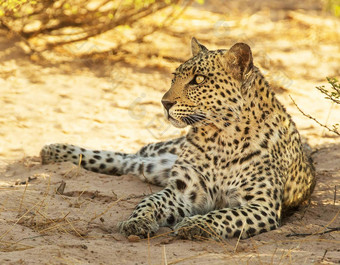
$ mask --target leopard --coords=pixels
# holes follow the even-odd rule
[[[118,223],[116,230],[127,237],[132,235],[146,238],[155,235],[160,227],[170,227],[172,234],[179,238],[191,240],[208,239],[224,240],[231,237],[247,238],[276,229],[282,225],[282,219],[287,211],[296,209],[309,200],[316,184],[315,171],[310,155],[305,152],[301,141],[301,137],[291,117],[277,98],[273,90],[259,68],[254,65],[252,52],[250,46],[241,42],[235,44],[229,49],[210,50],[193,37],[191,43],[192,57],[180,65],[174,72],[170,88],[161,99],[166,119],[177,128],[187,127],[187,135],[175,139],[148,144],[135,153],[127,153],[87,149],[69,144],[51,144],[43,146],[41,153],[42,164],[55,163],[68,161],[94,172],[117,176],[129,174],[138,177],[143,181],[163,187],[163,189],[144,198],[135,208],[128,218]]]

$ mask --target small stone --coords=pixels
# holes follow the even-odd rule
[[[131,242],[139,242],[140,241],[140,237],[136,235],[132,235],[128,236],[128,241]]]
[[[64,194],[65,187],[66,185],[66,181],[65,183],[62,179],[60,186],[57,188],[56,193],[62,195]]]

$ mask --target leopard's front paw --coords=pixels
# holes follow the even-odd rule
[[[159,225],[153,220],[152,220],[145,218],[132,218],[125,221],[118,223],[118,228],[120,233],[126,236],[132,235],[136,235],[142,238],[147,238],[149,234],[149,236],[151,236],[159,229]]]
[[[196,240],[200,240],[206,238],[208,238],[214,236],[214,233],[208,225],[203,219],[194,217],[186,217],[179,223],[174,227],[175,233],[176,236],[182,239]]]

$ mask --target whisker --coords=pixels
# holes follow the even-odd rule
[[[198,122],[203,122],[203,124],[209,124],[204,121],[208,120],[205,114],[203,113],[195,113],[193,114],[192,114],[182,118],[182,121],[189,125],[191,125]]]
[[[197,122],[198,121],[195,117],[189,116],[188,119],[189,119],[191,124],[193,124]]]

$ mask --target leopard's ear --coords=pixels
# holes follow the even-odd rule
[[[224,55],[225,64],[224,64],[227,71],[231,73],[233,77],[237,80],[242,81],[246,73],[247,74],[253,67],[253,59],[251,49],[247,44],[243,43],[236,43],[236,44],[232,46],[228,52]]]
[[[199,53],[202,52],[207,52],[208,50],[205,46],[199,43],[195,37],[193,37],[191,41],[191,43],[192,55],[195,56]]]

